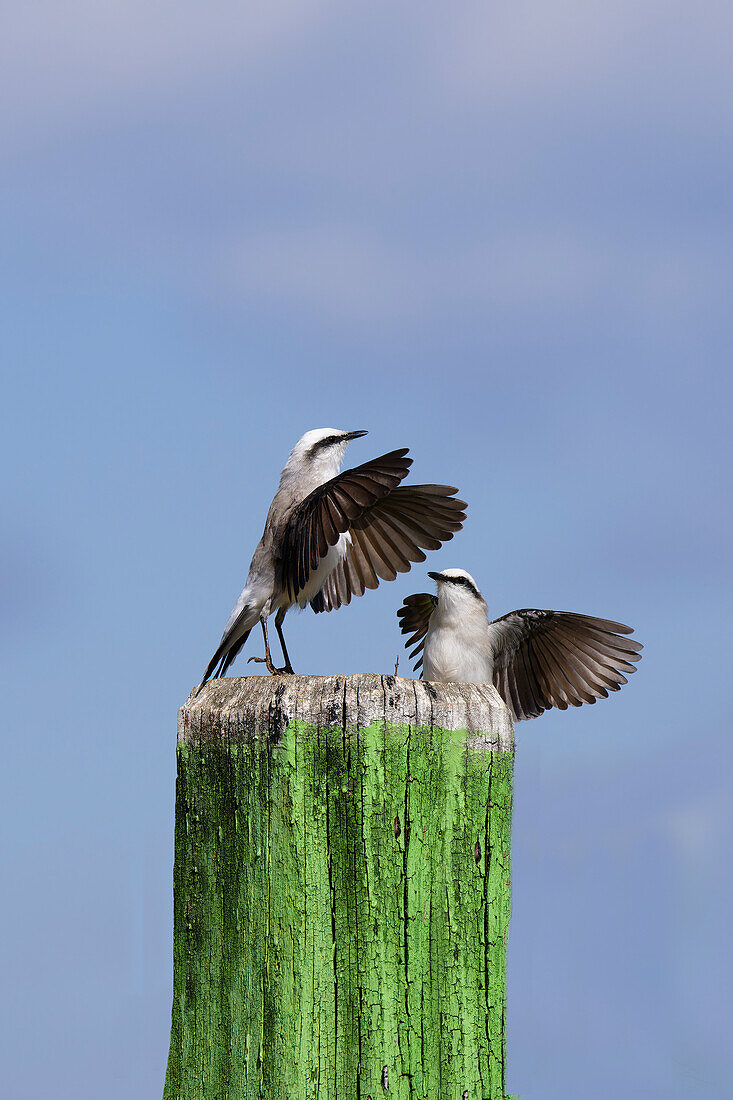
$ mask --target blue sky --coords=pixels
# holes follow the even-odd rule
[[[509,960],[509,1086],[526,1100],[637,1095],[669,1099],[723,1095],[733,1077],[729,1035],[731,882],[730,513],[732,83],[728,48],[733,19],[725,5],[538,3],[346,7],[325,2],[271,3],[260,13],[222,4],[52,2],[15,6],[3,32],[0,311],[5,384],[0,562],[0,636],[5,684],[3,971],[14,992],[3,1009],[2,1072],[13,1099],[159,1097],[167,1050],[171,987],[171,893],[175,712],[204,668],[242,583],[280,469],[293,442],[311,426],[370,429],[349,453],[355,463],[397,446],[410,446],[417,480],[455,482],[470,505],[466,529],[429,564],[469,568],[497,614],[522,605],[580,610],[631,622],[646,646],[639,674],[610,701],[519,725],[514,840],[514,907]],[[285,628],[297,671],[390,671],[400,644],[394,612],[405,594],[426,587],[421,568],[329,617],[290,615]]]

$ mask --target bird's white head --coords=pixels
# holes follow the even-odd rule
[[[446,610],[454,607],[458,611],[479,605],[485,609],[485,601],[473,577],[463,569],[447,569],[440,572],[429,571],[427,576],[436,581],[439,606]]]
[[[349,431],[332,428],[321,428],[308,431],[300,438],[292,450],[283,472],[284,477],[295,475],[314,485],[319,485],[337,475],[340,471],[348,443],[352,440],[367,434],[365,430]]]

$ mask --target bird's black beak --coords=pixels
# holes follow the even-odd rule
[[[438,572],[430,571],[426,574],[436,582],[443,579],[442,574]]]
[[[347,441],[350,441],[357,438],[364,436],[368,434],[367,430],[358,430],[345,433],[342,438]]]

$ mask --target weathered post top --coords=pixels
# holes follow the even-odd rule
[[[505,969],[510,900],[509,880],[513,734],[509,712],[493,687],[360,674],[328,677],[295,676],[230,678],[211,681],[179,710],[174,887],[174,990],[170,1052],[163,1100],[463,1100],[505,1100]]]
[[[346,731],[364,729],[379,720],[393,726],[468,732],[466,740],[468,748],[505,752],[513,750],[513,728],[510,713],[494,686],[453,683],[436,683],[378,674],[356,674],[326,677],[308,676],[260,677],[252,676],[209,681],[197,697],[191,695],[179,712],[178,741],[192,743],[214,737],[230,741],[260,739],[270,743],[281,738],[289,722],[299,722],[319,728],[336,724]]]

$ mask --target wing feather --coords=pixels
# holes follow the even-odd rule
[[[315,610],[332,610],[350,602],[351,596],[361,596],[366,588],[376,588],[380,579],[393,580],[398,573],[408,572],[412,563],[425,561],[425,551],[437,549],[461,529],[465,515],[466,503],[454,497],[457,490],[451,486],[431,485],[400,486],[394,488],[362,511],[349,525],[350,543],[344,559],[324,584]]]
[[[643,645],[627,636],[633,629],[623,624],[582,614],[531,609],[521,609],[494,621],[490,626],[494,649],[494,684],[518,720],[537,716],[550,707],[565,709],[585,703],[592,704],[628,682],[627,675],[635,671]]]
[[[293,511],[285,528],[279,552],[279,562],[282,583],[290,598],[295,601],[298,592],[305,587],[311,574],[338,540],[363,513],[389,494],[407,474],[412,461],[407,455],[407,449],[403,448],[389,453],[342,473],[314,490]],[[371,569],[367,573],[371,580]]]
[[[419,643],[413,651],[409,653],[410,660],[423,650],[431,614],[437,605],[437,596],[427,593],[418,593],[407,596],[397,613],[401,633],[410,636],[405,643],[405,647],[409,650],[415,643]],[[415,672],[421,667],[423,660],[422,655],[414,667]]]

